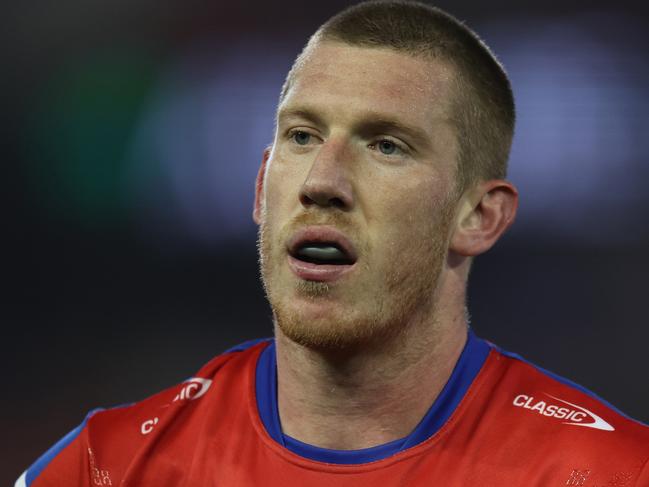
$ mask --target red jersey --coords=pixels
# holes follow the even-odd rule
[[[286,487],[407,486],[644,487],[649,486],[649,428],[629,418],[579,386],[543,370],[474,336],[470,331],[468,341],[444,389],[414,431],[405,438],[377,447],[352,451],[337,451],[309,446],[283,434],[278,416],[274,341],[264,340],[232,349],[209,362],[193,378],[135,404],[90,413],[83,423],[45,454],[17,480],[16,487],[121,485],[125,486]]]

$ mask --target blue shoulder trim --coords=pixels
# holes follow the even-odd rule
[[[32,483],[42,472],[57,455],[76,439],[86,426],[88,421],[95,413],[103,411],[127,407],[135,403],[126,403],[108,408],[96,408],[92,410],[87,414],[82,423],[63,437],[31,465],[21,476],[16,483],[14,487],[29,487]]]
[[[253,339],[234,346],[230,348],[223,352],[223,354],[234,352],[241,352],[246,350],[260,343],[267,341],[271,341],[273,338],[262,338],[260,339]]]
[[[97,408],[88,413],[81,424],[67,434],[62,438],[31,465],[23,475],[26,487],[29,487],[33,482],[57,455],[76,439],[85,427],[90,417],[95,413],[102,410],[102,408]]]
[[[518,360],[531,366],[540,372],[561,383],[579,391],[591,397],[625,418],[648,427],[642,422],[630,417],[610,403],[585,387],[533,363],[518,354],[507,351],[490,342],[486,342],[493,348],[503,355],[513,359]]]

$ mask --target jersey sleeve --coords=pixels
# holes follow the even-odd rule
[[[87,441],[87,422],[97,410],[93,410],[89,413],[81,424],[64,436],[31,465],[19,478],[15,483],[15,487],[44,487],[65,485],[70,487],[85,486],[89,485],[91,476]]]

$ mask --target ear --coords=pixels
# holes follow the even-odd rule
[[[262,161],[256,178],[255,195],[253,214],[253,220],[258,226],[261,222],[262,206],[264,187],[264,180],[266,171],[267,163],[270,157],[271,151],[271,147],[267,147],[263,152]]]
[[[448,249],[462,256],[476,256],[489,250],[504,233],[514,221],[518,205],[518,191],[512,184],[504,180],[488,180],[480,183],[469,190],[467,190],[460,200],[455,229]]]
[[[270,159],[271,147],[265,147],[263,155],[261,159],[261,164],[257,173],[257,179],[255,183],[255,206],[252,211],[252,218],[257,225],[261,225],[261,219],[264,196],[264,179],[266,175],[266,168],[268,163],[268,159]]]

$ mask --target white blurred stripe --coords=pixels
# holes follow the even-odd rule
[[[26,487],[26,477],[27,471],[25,471],[18,479],[16,482],[14,487]]]

